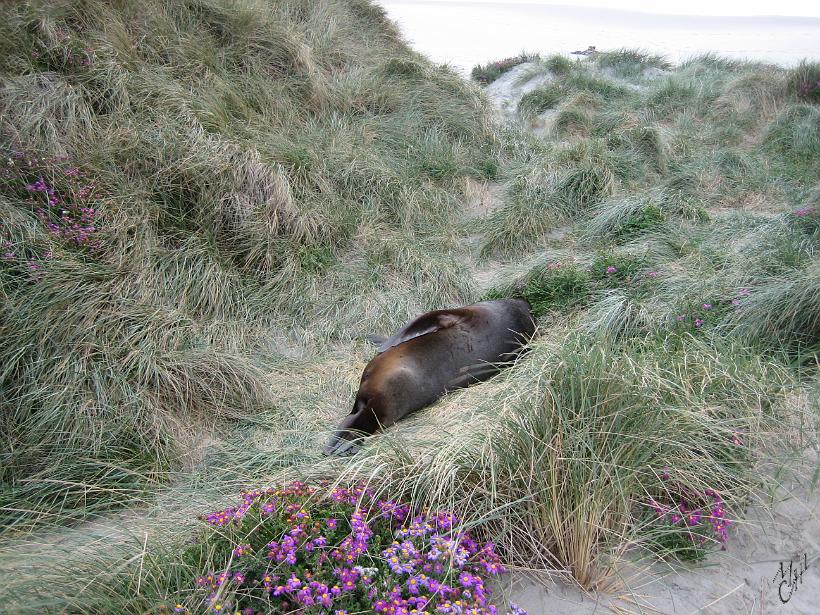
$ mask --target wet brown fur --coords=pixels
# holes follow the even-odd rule
[[[432,403],[447,392],[485,379],[498,371],[498,364],[513,360],[535,330],[527,302],[520,300],[497,300],[454,309],[426,313],[413,321],[386,342],[385,349],[374,357],[365,368],[351,414],[342,422],[325,450],[326,454],[348,451],[361,434],[371,434]]]

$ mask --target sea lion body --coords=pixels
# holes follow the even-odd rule
[[[325,449],[325,454],[348,454],[362,434],[373,434],[381,427],[386,427],[415,411],[431,404],[447,392],[485,379],[498,372],[501,364],[513,361],[535,330],[528,302],[518,299],[504,299],[483,302],[459,308],[429,312],[413,320],[379,346],[379,353],[365,367],[351,414],[341,423]]]

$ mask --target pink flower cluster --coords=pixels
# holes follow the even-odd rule
[[[14,152],[7,158],[7,163],[0,178],[0,188],[18,193],[28,194],[28,202],[37,216],[54,238],[73,246],[86,248],[93,251],[101,246],[96,236],[98,231],[98,212],[93,203],[100,197],[97,183],[77,167],[66,165],[66,156],[46,157],[27,156],[22,152]]]
[[[211,572],[196,579],[196,587],[209,591],[203,605],[211,612],[257,613],[256,607],[274,608],[274,612],[347,613],[366,611],[391,615],[433,614],[494,615],[499,611],[489,602],[490,592],[483,578],[505,572],[492,543],[479,544],[466,532],[458,530],[460,521],[453,513],[414,509],[409,505],[376,498],[372,490],[362,485],[325,491],[296,482],[282,489],[256,490],[242,493],[240,504],[201,517],[217,530],[204,537],[221,545],[228,536],[231,551],[221,572]],[[183,613],[200,608],[188,600],[188,604],[176,603],[175,612]],[[517,606],[512,612],[525,615]]]
[[[84,206],[78,202],[61,204],[62,200],[53,188],[46,183],[40,176],[35,183],[26,186],[27,191],[33,193],[43,193],[46,201],[46,207],[36,207],[35,213],[53,236],[78,246],[87,246],[93,249],[98,245],[93,241],[93,236],[96,231],[96,210],[91,207]],[[76,201],[86,201],[93,193],[96,186],[93,182],[80,188],[76,195]]]
[[[738,292],[736,296],[729,300],[719,299],[715,304],[708,302],[703,302],[697,307],[697,311],[690,315],[684,314],[679,314],[675,317],[677,322],[683,322],[690,320],[695,329],[700,329],[705,325],[709,316],[708,312],[715,310],[722,311],[722,308],[730,305],[735,309],[740,308],[743,303],[742,298],[750,295],[752,291],[748,288],[741,288]]]
[[[658,518],[666,521],[671,525],[691,528],[692,530],[710,528],[712,534],[724,551],[728,537],[728,529],[732,522],[726,516],[727,512],[722,498],[715,490],[707,489],[702,493],[695,491],[684,489],[685,495],[675,503],[663,504],[650,497],[648,505],[657,514]],[[692,531],[688,534],[692,541],[702,546],[706,543],[707,537],[703,532]],[[736,436],[735,444],[739,444],[740,440]]]

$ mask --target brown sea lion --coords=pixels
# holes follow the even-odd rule
[[[351,414],[344,419],[324,449],[325,454],[353,454],[358,440],[394,423],[409,414],[434,402],[446,392],[486,379],[494,374],[505,364],[513,361],[536,329],[528,302],[521,299],[503,299],[483,302],[455,309],[431,311],[411,321],[379,346],[378,353],[365,367]]]

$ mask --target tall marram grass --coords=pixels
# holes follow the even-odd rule
[[[385,436],[348,469],[350,476],[370,477],[392,493],[407,493],[430,507],[449,507],[482,521],[481,532],[498,543],[511,561],[527,568],[562,570],[586,587],[608,588],[620,553],[627,549],[640,556],[644,549],[641,521],[650,497],[669,489],[665,473],[694,490],[719,489],[736,513],[746,504],[758,481],[751,460],[777,432],[783,395],[793,378],[780,360],[761,358],[753,349],[736,344],[685,336],[671,347],[641,342],[622,345],[601,337],[596,342],[572,333],[564,340],[539,342],[500,383],[481,396],[462,400],[458,418],[434,427],[449,432],[446,443],[424,444],[430,428],[419,427],[395,436]],[[732,434],[742,434],[745,448],[737,455]]]
[[[0,263],[0,417],[1,527],[29,528],[29,520],[89,513],[136,497],[165,479],[194,440],[223,431],[227,420],[245,419],[277,405],[259,362],[276,350],[283,331],[301,331],[320,344],[377,323],[386,330],[420,309],[465,301],[471,289],[453,254],[458,245],[435,234],[451,225],[466,177],[482,178],[497,165],[493,132],[479,89],[409,50],[381,9],[367,0],[227,3],[215,0],[109,2],[5,3],[0,12],[0,145],[4,167],[0,185],[2,259]],[[40,209],[59,217],[56,207],[92,209],[93,229],[73,243],[59,225],[49,231]]]

